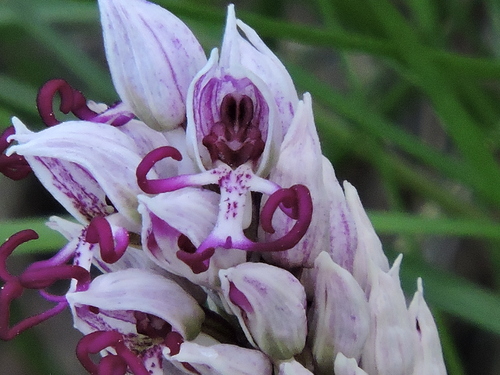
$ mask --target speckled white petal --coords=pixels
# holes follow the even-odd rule
[[[99,0],[106,55],[115,87],[122,100],[128,105],[140,119],[153,128],[165,130],[176,128],[184,122],[186,97],[189,84],[195,75],[205,64],[206,58],[202,47],[186,25],[171,13],[157,5],[143,0]]]
[[[133,140],[111,125],[81,121],[66,122],[43,130],[37,133],[31,132],[17,119],[12,119],[17,133],[10,138],[17,141],[18,145],[12,146],[9,150],[25,157],[40,181],[53,196],[64,206],[66,210],[82,223],[88,223],[94,216],[106,216],[115,211],[106,201],[106,196],[113,205],[129,222],[130,230],[138,229],[139,217],[137,210],[137,195],[141,192],[136,182],[135,171],[141,159],[136,150]]]
[[[328,199],[330,210],[330,232],[329,230],[330,242],[329,253],[335,263],[352,273],[354,260],[358,242],[357,237],[356,226],[352,215],[348,207],[344,192],[340,184],[335,175],[334,169],[331,163],[327,158],[323,156],[323,181]]]
[[[208,190],[192,188],[185,188],[172,192],[160,194],[154,197],[139,196],[139,211],[143,218],[142,233],[142,241],[144,250],[156,264],[170,272],[186,278],[196,284],[213,287],[219,286],[218,270],[222,268],[227,268],[246,261],[246,253],[240,250],[230,249],[216,249],[215,253],[210,260],[209,270],[199,274],[194,274],[191,268],[177,257],[176,253],[179,249],[178,240],[181,234],[185,235],[195,247],[199,246],[212,230],[216,222],[219,209],[219,195]]]
[[[370,279],[369,272],[371,264],[374,264],[384,272],[389,272],[389,263],[387,258],[383,251],[381,242],[374,229],[364,209],[356,189],[348,182],[344,180],[344,190],[347,203],[349,209],[352,214],[356,228],[357,238],[357,246],[356,253],[354,257],[353,268],[353,275],[368,296],[370,290],[369,279]]]

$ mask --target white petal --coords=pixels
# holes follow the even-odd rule
[[[180,352],[176,355],[169,358],[179,363],[181,362],[188,363],[202,375],[272,375],[272,368],[269,360],[264,354],[257,350],[242,348],[234,345],[220,344],[212,345],[207,347],[193,342],[184,342],[180,348]]]
[[[429,309],[424,299],[423,292],[422,281],[419,277],[418,282],[418,288],[409,307],[409,311],[410,317],[417,327],[416,344],[416,354],[415,367],[412,375],[446,375],[446,369],[443,358],[442,350],[436,325]]]
[[[199,43],[186,25],[171,13],[157,5],[143,0],[99,0],[106,53],[115,88],[123,101],[132,108],[135,114],[148,125],[158,130],[174,129],[182,124],[185,118],[185,106],[188,87],[195,74],[202,68],[206,61],[205,55]]]
[[[83,306],[91,306],[107,311],[125,312],[130,311],[139,311],[156,316],[171,324],[174,331],[178,332],[186,339],[192,339],[198,335],[204,317],[204,313],[196,301],[174,282],[161,276],[144,270],[134,269],[128,269],[98,276],[92,282],[88,290],[79,292],[70,293],[65,296],[73,309]],[[81,319],[81,315],[75,314],[75,327],[85,333],[89,331],[89,325],[92,321]]]
[[[220,272],[222,293],[230,311],[237,316],[241,326],[248,340],[256,347],[274,359],[286,360],[301,352],[304,348],[307,328],[305,311],[306,301],[304,288],[296,278],[286,270],[263,263],[244,263]],[[235,287],[247,302],[237,297],[237,301],[231,297]]]
[[[323,373],[333,373],[334,360],[338,352],[342,352],[347,356],[359,360],[370,329],[370,317],[367,300],[363,291],[349,272],[333,262],[327,252],[322,252],[316,260],[315,265],[316,274],[315,293],[312,319],[310,319],[310,335],[313,341],[312,349],[318,368]]]
[[[335,365],[334,370],[336,375],[369,375],[359,367],[357,361],[353,358],[347,358],[343,353],[338,353],[335,359]]]

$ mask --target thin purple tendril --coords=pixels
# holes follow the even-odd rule
[[[10,320],[10,306],[13,301],[21,296],[25,289],[42,289],[51,286],[55,281],[66,279],[76,279],[79,285],[87,285],[90,281],[90,273],[80,266],[58,265],[43,267],[34,264],[26,269],[20,276],[16,277],[9,273],[6,266],[6,260],[19,245],[30,240],[38,239],[38,235],[32,230],[25,230],[12,235],[0,248],[0,277],[5,283],[0,290],[0,339],[9,340],[24,331],[48,319],[64,310],[67,305],[67,301],[63,300],[59,301],[56,306],[46,311],[25,319],[9,328]]]
[[[136,375],[150,375],[139,357],[130,350],[125,344],[123,335],[116,331],[96,331],[84,336],[78,343],[76,349],[76,354],[80,362],[91,375],[123,375],[127,373],[127,370]],[[98,353],[109,347],[114,348],[117,354],[109,354],[103,358],[97,365],[90,359],[89,355]]]
[[[147,178],[148,172],[152,169],[157,162],[166,158],[172,158],[177,161],[181,161],[182,157],[181,153],[176,148],[168,146],[164,146],[153,150],[147,154],[139,164],[136,171],[136,176],[139,187],[146,193],[151,194],[156,194],[176,190],[180,187],[172,183],[176,178],[158,179],[151,180]]]
[[[275,231],[272,225],[272,219],[275,212],[279,208],[289,217],[296,220],[293,226],[285,235],[271,242],[254,242],[249,240],[242,244],[233,243],[229,236],[224,243],[219,243],[216,245],[225,248],[232,248],[250,251],[268,252],[289,250],[293,247],[302,239],[310,225],[312,217],[313,208],[311,195],[309,190],[306,186],[298,184],[288,188],[279,189],[269,197],[262,210],[261,215],[261,224],[263,229],[269,233],[274,233]],[[208,270],[211,258],[215,251],[214,246],[206,247],[202,244],[199,248],[193,251],[194,246],[186,246],[185,239],[181,236],[178,243],[180,249],[176,254],[178,258],[188,265],[195,274],[201,273]]]
[[[129,244],[129,238],[128,233],[124,228],[120,228],[114,236],[112,230],[110,223],[103,217],[94,217],[92,220],[87,229],[85,240],[90,243],[99,243],[101,257],[103,261],[109,264],[115,263],[117,261],[123,256]],[[114,244],[116,239],[116,245]]]
[[[4,130],[0,136],[0,172],[10,179],[15,180],[20,180],[24,178],[31,172],[31,168],[27,162],[24,156],[19,155],[15,153],[9,156],[5,155],[4,153],[8,147],[12,142],[8,142],[7,138],[15,133],[15,130],[13,126],[9,126]]]
[[[80,91],[73,89],[64,79],[56,79],[46,82],[40,89],[37,98],[37,105],[38,111],[43,122],[48,126],[53,126],[59,124],[60,122],[55,116],[53,106],[54,96],[59,93],[60,99],[60,111],[65,114],[71,112],[80,119],[85,120],[90,120],[98,115],[88,107],[84,96]]]
[[[263,229],[269,233],[274,233],[275,231],[272,225],[272,220],[274,213],[279,206],[286,206],[281,210],[288,216],[296,221],[290,231],[280,238],[270,242],[264,243],[256,243],[251,246],[250,250],[255,251],[284,251],[292,248],[302,239],[310,225],[312,217],[313,209],[312,199],[308,188],[300,183],[289,188],[281,189],[272,194],[267,201],[264,206],[261,213],[261,224]]]

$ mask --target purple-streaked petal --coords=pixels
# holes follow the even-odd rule
[[[13,120],[17,133],[11,137],[20,144],[10,147],[9,152],[15,152],[26,157],[40,181],[55,198],[80,222],[87,223],[95,216],[106,216],[117,210],[130,222],[131,229],[136,229],[139,219],[136,209],[137,205],[137,194],[141,193],[136,181],[135,170],[140,161],[134,143],[130,138],[114,127],[104,124],[80,121],[63,123],[36,133],[30,132],[17,118]],[[114,207],[110,206],[107,197]]]
[[[187,26],[170,12],[155,4],[142,0],[99,0],[106,55],[115,87],[122,100],[131,108],[138,117],[148,125],[158,130],[174,129],[185,121],[185,106],[188,87],[195,74],[202,68],[206,61],[205,54],[199,43]]]
[[[236,20],[234,9],[234,5],[228,6],[228,14],[225,34],[221,51],[221,65],[234,64],[238,63],[242,65],[265,82],[273,96],[278,109],[277,116],[278,121],[281,125],[282,130],[280,133],[285,134],[290,126],[297,105],[299,101],[295,87],[289,74],[284,66],[276,56],[265,44],[253,29],[240,20]],[[243,36],[238,32],[238,28],[243,32]]]
[[[97,330],[106,330],[114,328],[124,334],[137,334],[135,320],[131,319],[134,311],[150,314],[164,320],[172,326],[172,330],[179,333],[186,339],[192,339],[198,335],[204,316],[203,312],[196,301],[174,282],[159,275],[144,270],[134,269],[128,269],[98,276],[92,282],[87,291],[69,293],[66,297],[74,313],[75,327],[85,334]]]
[[[323,156],[323,180],[329,202],[330,212],[330,247],[329,252],[334,262],[352,273],[353,269],[354,258],[357,246],[357,237],[356,226],[352,215],[348,207],[344,193],[335,175],[335,172],[331,163],[328,159]]]
[[[369,281],[370,277],[369,275],[371,263],[375,264],[382,272],[389,272],[389,263],[387,258],[383,251],[381,242],[374,229],[363,207],[356,189],[348,182],[344,180],[344,189],[347,205],[352,215],[355,224],[357,236],[357,247],[353,264],[353,274],[356,279],[367,295],[369,295],[370,287]]]
[[[363,291],[349,272],[332,261],[330,257],[326,252],[322,252],[315,261],[315,269],[316,273],[313,312],[310,319],[309,332],[312,342],[312,349],[317,368],[321,374],[333,373],[334,360],[338,352],[342,352],[347,356],[359,360],[370,329],[370,318],[367,300]]]
[[[282,361],[275,365],[275,374],[278,375],[314,375],[314,374],[294,359],[286,361]]]
[[[417,282],[418,288],[409,307],[410,320],[412,320],[417,331],[416,340],[416,350],[415,367],[412,375],[446,375],[446,369],[443,358],[442,351],[437,328],[431,313],[424,299],[423,292],[422,279],[419,278]]]
[[[296,278],[286,270],[263,263],[244,263],[220,272],[222,294],[227,305],[228,312],[236,315],[245,334],[250,343],[274,359],[286,360],[301,352],[304,348],[307,328],[306,317],[306,300],[304,288]]]
[[[275,161],[276,156],[281,140],[281,128],[276,133],[276,105],[270,92],[263,81],[241,65],[237,64],[229,66],[218,65],[218,52],[214,48],[207,64],[195,77],[189,89],[187,103],[187,136],[190,155],[197,161],[200,170],[212,168],[213,161],[203,142],[223,120],[221,111],[223,102],[228,95],[238,99],[244,96],[250,98],[252,105],[251,125],[260,132],[260,138],[265,144],[262,154],[258,159],[253,161],[254,169],[258,175],[266,175],[270,167],[270,163]]]

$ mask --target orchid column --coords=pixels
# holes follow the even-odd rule
[[[75,220],[51,218],[47,225],[64,235],[69,243],[49,260],[34,263],[18,276],[7,271],[6,260],[20,243],[37,238],[35,232],[27,230],[14,235],[0,248],[0,278],[5,282],[0,293],[0,338],[9,339],[69,307],[73,315],[75,327],[84,334],[75,353],[90,374],[338,374],[445,374],[436,328],[423,298],[422,283],[408,310],[399,282],[400,257],[391,268],[352,185],[340,186],[330,162],[322,156],[314,121],[312,99],[306,92],[301,101],[284,66],[251,28],[236,18],[233,5],[229,6],[221,50],[213,49],[208,58],[189,28],[167,10],[143,0],[99,0],[107,60],[120,101],[111,106],[90,101],[63,80],[52,80],[41,88],[37,102],[40,116],[48,128],[34,134],[18,118],[2,137],[2,173],[20,179],[31,170]],[[56,304],[52,309],[11,325],[9,305],[27,289],[39,290],[40,296]],[[49,294],[46,289],[60,279],[71,280],[68,292],[60,296]],[[74,114],[77,119],[61,123],[53,111],[54,96],[61,96],[60,111]],[[96,364],[89,355],[98,353],[103,357]],[[94,278],[91,268],[100,270]]]

